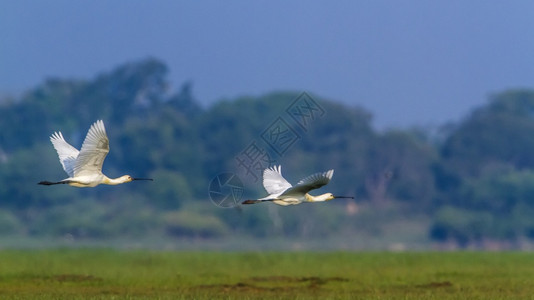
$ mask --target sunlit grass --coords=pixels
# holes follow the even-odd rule
[[[0,252],[0,299],[82,299],[86,298],[103,299],[254,299],[274,298],[279,299],[340,299],[345,298],[358,299],[531,299],[534,294],[534,254],[514,252],[501,253],[475,252],[366,253],[330,252],[317,253],[301,252],[238,253],[234,252],[175,252],[64,249],[60,250],[5,250]]]

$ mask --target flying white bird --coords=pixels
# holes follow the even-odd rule
[[[98,120],[91,126],[79,152],[76,148],[66,142],[61,132],[54,132],[50,138],[51,141],[58,154],[60,162],[69,177],[58,182],[42,181],[37,184],[45,185],[66,184],[76,187],[94,187],[100,184],[116,185],[136,180],[154,180],[149,178],[133,178],[129,175],[125,175],[114,179],[109,178],[102,173],[102,166],[106,156],[109,151],[109,141],[105,129],[104,124],[102,120]]]
[[[270,195],[264,198],[253,200],[246,200],[241,203],[244,204],[253,204],[266,201],[270,201],[283,206],[299,204],[305,202],[319,202],[328,201],[337,198],[353,198],[355,197],[335,196],[331,193],[326,193],[321,195],[315,196],[308,194],[309,191],[319,188],[329,183],[333,175],[334,170],[330,170],[326,172],[313,174],[299,181],[294,187],[281,175],[281,166],[275,166],[270,168],[265,169],[263,175],[263,185],[265,189]]]

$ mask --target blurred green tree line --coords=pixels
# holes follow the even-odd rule
[[[534,238],[534,186],[534,90],[513,90],[496,95],[458,123],[444,125],[438,133],[419,128],[378,131],[372,128],[372,115],[362,107],[345,105],[309,94],[293,92],[277,92],[261,96],[222,100],[208,107],[201,106],[194,96],[191,82],[186,82],[176,91],[171,91],[167,79],[168,67],[159,60],[150,58],[123,65],[89,80],[51,79],[19,96],[0,99],[0,232],[5,235],[60,236],[66,235],[84,238],[136,237],[150,235],[208,238],[232,234],[262,237],[272,236],[319,237],[335,234],[350,236],[362,230],[376,230],[365,224],[358,208],[389,211],[404,218],[421,215],[428,216],[427,231],[431,239],[465,246],[490,240],[514,241]],[[259,170],[269,164],[282,164],[285,176],[292,183],[314,172],[335,169],[335,175],[327,189],[335,194],[356,196],[356,201],[334,201],[326,205],[309,205],[296,209],[292,207],[281,209],[260,205],[235,209],[223,209],[213,204],[208,197],[208,185],[220,172],[235,172],[244,182],[244,198],[264,195]],[[110,141],[111,150],[104,164],[104,173],[111,177],[127,174],[140,177],[153,177],[155,182],[136,182],[115,187],[101,186],[91,189],[80,189],[63,186],[46,187],[35,184],[41,180],[58,180],[66,178],[49,139],[52,132],[60,130],[73,146],[80,147],[90,125],[98,119],[104,119]],[[263,158],[249,169],[240,162],[240,156],[250,157],[252,149]],[[272,142],[274,128],[285,135]],[[316,105],[312,109],[297,105],[301,103]],[[386,217],[376,222],[388,222]]]

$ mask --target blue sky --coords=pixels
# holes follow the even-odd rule
[[[510,88],[532,88],[534,81],[534,1],[312,1],[106,1],[102,0],[84,1],[53,0],[49,1],[0,1],[0,94],[16,93],[39,84],[47,77],[76,78],[91,78],[122,63],[151,56],[163,60],[171,69],[170,84],[175,88],[188,79],[193,82],[195,96],[206,105],[223,98],[231,98],[243,95],[257,95],[276,90],[290,90],[305,91],[352,105],[360,105],[372,112],[377,127],[438,125],[464,117],[473,107],[483,104],[489,95]]]

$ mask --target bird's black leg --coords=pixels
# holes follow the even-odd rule
[[[271,201],[278,200],[276,199],[265,199],[263,200],[246,200],[241,203],[242,204],[253,204],[262,202]]]
[[[243,204],[253,204],[258,203],[263,201],[260,200],[246,200],[241,203]]]
[[[42,181],[37,184],[42,185],[50,185],[63,184],[67,184],[71,182],[69,181],[64,181],[54,182],[46,181]]]

